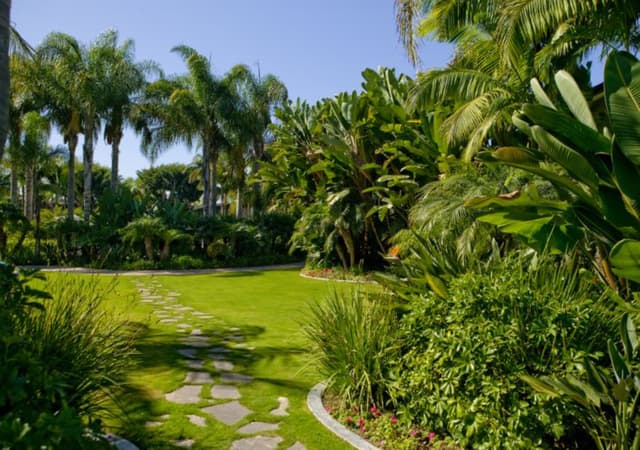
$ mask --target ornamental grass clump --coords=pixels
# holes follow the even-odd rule
[[[345,404],[364,406],[373,404],[383,405],[389,400],[385,394],[390,375],[388,362],[396,357],[397,352],[396,339],[396,313],[391,303],[384,297],[357,290],[340,292],[335,291],[323,301],[311,305],[311,319],[305,328],[306,335],[315,346],[317,363],[321,372],[327,379],[331,388]]]

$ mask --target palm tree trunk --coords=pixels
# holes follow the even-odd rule
[[[241,218],[241,209],[242,205],[241,200],[241,186],[238,186],[236,190],[236,218]]]
[[[217,163],[218,157],[217,153],[213,153],[212,158],[211,188],[211,204],[210,208],[211,216],[213,216],[216,214],[217,200]]]
[[[83,152],[83,164],[84,180],[83,203],[83,216],[86,223],[90,220],[92,193],[92,177],[93,155],[93,129],[89,128],[85,130]]]
[[[152,238],[150,237],[145,237],[144,240],[145,253],[146,253],[148,260],[152,261],[153,259],[153,247]]]
[[[115,132],[112,138],[112,150],[111,185],[111,189],[116,192],[119,182],[119,148],[122,137],[122,133],[120,130],[119,132]]]
[[[10,176],[10,195],[11,201],[14,205],[18,205],[19,198],[18,177],[17,169],[16,164],[12,164]]]
[[[8,53],[9,49],[10,29],[10,18],[11,0],[0,0],[0,160],[2,160],[4,153],[4,149],[9,127],[9,89],[10,85],[9,64],[9,57]]]
[[[210,189],[209,180],[209,150],[207,145],[203,149],[202,171],[203,185],[203,213],[206,218],[210,215],[208,210],[209,206]]]
[[[29,220],[33,220],[34,216],[33,212],[34,198],[34,172],[32,167],[28,167],[25,171],[25,187],[24,210],[25,215]]]
[[[67,216],[69,220],[73,220],[74,216],[75,198],[75,157],[78,140],[78,135],[73,135],[68,138],[69,157],[68,164],[67,202]]]

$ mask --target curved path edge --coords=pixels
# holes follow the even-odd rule
[[[300,277],[312,280],[325,281],[336,282],[340,283],[363,284],[379,284],[375,281],[371,280],[349,280],[330,278],[313,276],[300,272]]]
[[[106,275],[138,276],[163,275],[196,275],[235,272],[249,272],[254,271],[277,270],[296,269],[304,267],[304,263],[292,263],[288,264],[261,266],[234,267],[224,268],[203,269],[167,270],[162,269],[154,270],[135,270],[129,271],[121,270],[95,269],[79,267],[39,266],[20,266],[21,268],[30,269],[37,269],[43,272],[57,272],[87,274]]]
[[[336,420],[326,411],[322,402],[322,396],[327,386],[325,382],[321,382],[312,388],[309,392],[307,398],[307,404],[308,408],[320,423],[332,432],[355,448],[361,450],[380,450],[380,449],[361,437],[351,431]]]

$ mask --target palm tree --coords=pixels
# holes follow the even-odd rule
[[[184,77],[167,80],[163,79],[149,85],[145,92],[145,97],[135,109],[135,127],[142,135],[143,151],[153,159],[157,154],[176,142],[181,141],[190,147],[195,143],[202,148],[203,208],[205,217],[214,215],[217,201],[217,179],[218,161],[220,153],[230,147],[230,124],[238,103],[231,85],[232,73],[221,79],[212,74],[209,61],[189,46],[177,46],[172,50],[184,58],[189,73]]]
[[[103,39],[101,52],[104,65],[103,81],[106,87],[106,96],[102,99],[104,103],[101,108],[105,122],[104,135],[106,142],[112,146],[111,188],[116,191],[119,180],[119,163],[120,143],[123,136],[123,130],[129,119],[129,113],[133,105],[132,95],[142,92],[146,83],[145,75],[151,72],[161,73],[159,69],[154,63],[147,61],[136,63],[134,59],[134,42],[128,38],[118,47],[118,33],[114,30],[110,30],[103,35]]]

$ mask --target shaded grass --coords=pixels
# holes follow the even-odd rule
[[[171,443],[177,439],[190,438],[197,440],[194,449],[228,449],[233,441],[245,437],[233,431],[251,421],[281,422],[280,429],[276,434],[285,438],[279,448],[287,448],[297,441],[304,443],[308,449],[338,450],[350,448],[319,424],[306,408],[306,396],[310,388],[321,378],[314,366],[302,328],[309,316],[309,302],[324,298],[329,292],[330,283],[300,278],[297,270],[224,273],[209,275],[145,277],[119,277],[110,304],[127,312],[129,325],[138,329],[139,333],[135,368],[130,372],[120,420],[107,420],[107,424],[144,448],[153,449],[175,448]],[[184,313],[184,322],[210,336],[212,345],[228,348],[225,358],[233,362],[238,372],[253,376],[253,382],[238,387],[242,395],[241,403],[255,412],[231,428],[200,412],[200,408],[212,404],[208,401],[210,385],[205,385],[202,396],[206,399],[198,405],[179,405],[165,401],[164,394],[180,387],[188,369],[177,350],[186,347],[178,340],[186,334],[178,332],[174,324],[159,324],[151,304],[131,303],[130,298],[137,298],[136,282],[142,282],[161,295],[172,291],[180,293],[178,303],[212,315],[213,319],[202,319],[188,312]],[[268,413],[277,407],[280,395],[290,400],[289,417],[276,418]],[[187,421],[186,414],[196,414],[207,418],[207,428],[199,428]],[[242,348],[223,340],[223,336],[243,335]],[[146,421],[156,421],[165,414],[170,415],[163,425],[156,428],[145,427]],[[204,367],[215,377],[219,374],[208,361]],[[198,356],[207,361],[206,351],[198,350]],[[114,277],[101,276],[102,282],[107,283]],[[48,278],[55,279],[60,274],[47,274]]]

